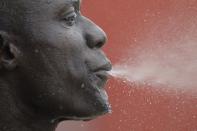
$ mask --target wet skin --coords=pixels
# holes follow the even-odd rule
[[[107,71],[111,70],[111,66],[110,62],[106,57],[101,48],[102,48],[106,41],[106,35],[103,30],[87,18],[82,15],[80,11],[80,6],[81,2],[77,0],[43,0],[39,1],[25,0],[21,0],[15,2],[15,6],[20,5],[21,7],[22,13],[15,15],[16,18],[20,24],[15,26],[12,32],[1,33],[2,42],[7,44],[4,57],[0,58],[5,60],[3,66],[5,76],[12,87],[15,87],[17,99],[20,99],[23,106],[29,110],[36,110],[37,114],[55,121],[68,120],[88,120],[109,112],[110,108],[104,86],[107,80]],[[8,42],[4,42],[6,39]]]

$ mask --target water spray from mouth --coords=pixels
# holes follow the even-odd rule
[[[113,69],[110,73],[113,77],[118,78],[133,84],[142,85],[146,84],[152,87],[166,87],[174,89],[188,90],[197,91],[197,25],[196,27],[197,17],[195,16],[191,17],[184,15],[183,16],[184,12],[180,13],[175,12],[174,14],[172,13],[168,18],[162,17],[154,21],[154,24],[152,24],[145,30],[143,30],[142,36],[139,36],[127,38],[128,42],[128,46],[121,58],[118,62],[114,63]]]
[[[140,84],[146,84],[154,87],[158,87],[158,86],[174,88],[179,89],[188,89],[197,91],[197,52],[197,39],[182,39],[175,43],[168,44],[164,45],[162,43],[152,44],[147,45],[137,49],[134,49],[127,54],[121,62],[115,64],[113,70],[109,73],[114,77],[126,80],[127,82],[139,85]],[[132,57],[132,59],[126,59]]]

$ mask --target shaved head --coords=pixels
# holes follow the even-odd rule
[[[72,2],[77,4],[81,3],[81,0],[43,0],[0,0],[0,30],[5,30],[11,32],[20,33],[21,29],[22,28],[24,27],[24,23],[29,20],[30,16],[32,15],[38,14],[44,10],[50,10],[50,7],[55,5],[57,2],[55,1],[59,1],[62,2],[62,5],[68,3]],[[42,5],[47,5],[47,7],[45,6]],[[78,8],[80,7],[75,6]],[[26,17],[27,15],[28,17],[28,18]]]
[[[30,13],[30,6],[28,5],[31,5],[31,7],[36,6],[41,2],[38,0],[0,0],[0,29],[6,30],[11,32],[15,32],[17,33],[22,26],[23,22],[25,19],[25,14]],[[45,1],[49,1],[51,0],[43,0]]]
[[[29,130],[25,129],[21,130],[21,126],[16,127],[15,124],[27,126],[27,122],[32,123],[37,127],[34,131],[54,131],[54,127],[62,120],[90,120],[106,113],[110,112],[110,106],[107,94],[103,88],[107,80],[108,75],[107,71],[111,70],[111,64],[101,49],[105,43],[107,38],[105,33],[102,29],[89,19],[82,15],[80,11],[81,0],[0,0],[0,70],[4,72],[0,74],[0,83],[8,86],[1,87],[9,91],[9,100],[7,95],[2,91],[0,91],[0,107],[5,107],[0,109],[0,123],[7,124],[4,118],[12,118],[11,123],[10,127],[15,127],[16,131],[33,131],[33,127]],[[16,114],[9,110],[11,104]],[[2,98],[8,102],[1,102]],[[16,120],[15,118],[21,118]]]
[[[20,30],[23,25],[23,21],[25,20],[25,14],[28,13],[28,8],[29,2],[34,3],[35,0],[4,0],[0,0],[0,30],[5,30],[9,32],[12,32],[19,33]]]

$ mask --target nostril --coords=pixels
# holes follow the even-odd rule
[[[107,40],[107,38],[105,34],[106,33],[102,33],[102,35],[100,35],[100,39],[99,37],[95,42],[96,46],[95,44],[95,48],[99,48],[103,47]]]
[[[100,48],[106,43],[104,41],[100,40],[93,39],[95,40],[91,39],[88,39],[87,44],[90,48]]]
[[[102,46],[106,43],[106,39],[107,39],[104,35],[98,34],[91,33],[93,34],[89,35],[91,34],[86,34],[85,38],[86,38],[87,45],[91,48],[99,48],[104,47]]]
[[[101,41],[99,42],[95,45],[95,48],[101,48],[104,44],[105,43]]]

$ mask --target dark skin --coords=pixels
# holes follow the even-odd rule
[[[78,0],[19,0],[15,1],[11,0],[7,0],[5,5],[2,9],[0,23],[0,62],[1,66],[0,73],[0,120],[0,131],[54,131],[59,122],[66,120],[90,120],[109,112],[110,108],[104,86],[107,80],[107,71],[111,70],[111,64],[101,49],[106,41],[106,35],[103,30],[81,14],[80,7],[81,2]],[[11,10],[10,14],[4,14],[7,10]]]

